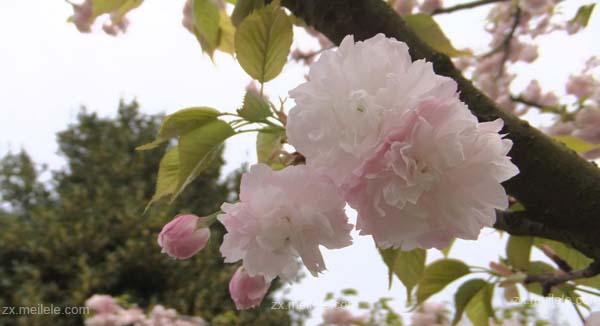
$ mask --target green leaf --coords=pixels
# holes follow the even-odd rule
[[[173,194],[176,190],[179,178],[179,153],[177,147],[173,147],[166,152],[160,162],[155,192],[152,198],[145,209],[149,208],[151,204],[165,197]]]
[[[507,243],[506,249],[506,253],[509,264],[513,267],[519,270],[527,270],[529,266],[531,249],[533,244],[533,238],[525,236],[510,236]]]
[[[226,139],[235,134],[235,132],[228,123],[221,120],[215,120],[205,124],[194,130],[181,136],[179,140],[179,155],[180,163],[178,188],[175,197],[192,181],[204,170],[208,167],[213,160],[219,155],[222,145]]]
[[[492,284],[489,284],[484,287],[480,289],[477,293],[469,302],[466,307],[466,311],[467,315],[474,326],[489,326],[489,322],[490,318],[495,318],[492,303],[493,292],[494,288]]]
[[[413,289],[419,282],[425,268],[426,250],[422,249],[415,249],[411,251],[403,251],[399,249],[393,249],[379,249],[381,255],[385,263],[388,267],[388,279],[389,287],[391,288],[393,275],[395,274],[405,287],[407,292],[407,299],[410,304],[412,297],[411,293]]]
[[[404,17],[405,21],[409,27],[411,27],[422,40],[435,50],[451,57],[470,55],[472,52],[465,50],[458,50],[452,45],[450,41],[445,35],[439,26],[431,16],[424,14],[416,14]]]
[[[554,136],[553,138],[565,144],[569,148],[573,150],[578,153],[583,153],[600,148],[600,144],[593,144],[589,143],[582,139],[574,136],[566,135],[560,136]]]
[[[282,149],[282,142],[285,137],[285,130],[278,128],[274,128],[270,127],[262,130],[258,132],[257,137],[256,143],[256,147],[258,162],[267,164],[268,165],[274,165],[278,166],[284,164],[275,159],[279,156],[275,155],[277,151]]]
[[[422,278],[419,282],[416,294],[417,296],[417,303],[421,304],[432,295],[444,289],[448,284],[461,277],[469,273],[469,267],[461,261],[454,259],[441,259],[432,263],[425,268]]]
[[[341,291],[343,295],[348,296],[354,296],[358,295],[358,293],[356,289],[350,288],[346,288],[348,289],[344,289]]]
[[[292,42],[293,34],[291,21],[282,8],[279,7],[278,1],[274,1],[267,6],[255,11],[243,20],[236,31],[235,38],[235,51],[239,62],[243,69],[253,78],[263,83],[273,79],[280,73],[287,59]]]
[[[220,114],[220,112],[212,108],[206,107],[194,107],[180,110],[170,115],[165,116],[158,133],[157,139],[150,143],[138,147],[136,150],[147,150],[155,148],[169,139],[175,137],[180,136],[194,129],[212,121],[215,121]]]
[[[333,299],[334,297],[334,293],[330,292],[328,292],[325,297],[324,301],[328,301]]]
[[[224,10],[220,10],[219,30],[219,34],[218,49],[222,51],[233,55],[235,51],[234,44],[235,27],[232,23],[230,18]]]
[[[231,18],[232,22],[236,27],[239,26],[242,21],[255,10],[261,8],[265,6],[264,0],[239,0],[236,5],[232,13]]]
[[[581,6],[578,10],[575,16],[571,19],[570,23],[577,23],[581,24],[581,26],[585,27],[588,25],[591,15],[596,4],[592,3],[593,4],[585,5]]]
[[[483,279],[472,279],[467,281],[460,286],[455,294],[455,315],[453,320],[452,325],[456,325],[461,319],[465,309],[473,297],[489,284]]]
[[[534,245],[538,247],[545,245],[551,248],[557,255],[568,263],[574,270],[583,269],[594,261],[575,249],[563,243],[551,240],[540,238],[535,238]],[[594,277],[575,280],[575,283],[600,289],[600,276],[596,276]]]
[[[271,112],[269,106],[269,104],[264,98],[252,91],[247,91],[244,97],[243,105],[241,109],[237,110],[239,116],[251,122],[260,122],[265,121],[267,117],[271,116]]]
[[[112,12],[118,10],[122,6],[128,2],[128,0],[94,0],[92,3],[92,17],[96,17],[103,14]]]
[[[193,11],[195,30],[203,50],[212,56],[213,52],[218,46],[219,38],[220,16],[220,11],[214,0],[193,0]]]

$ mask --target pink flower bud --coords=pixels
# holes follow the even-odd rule
[[[594,91],[597,86],[597,82],[592,75],[571,75],[566,85],[566,92],[579,98],[585,97],[591,95]]]
[[[74,15],[72,17],[72,21],[75,25],[78,30],[83,33],[87,33],[91,32],[91,25],[93,24],[94,20],[92,8],[92,0],[85,0],[82,4],[78,5],[77,4],[73,4]]]
[[[192,256],[205,247],[210,237],[210,231],[208,227],[204,227],[198,228],[198,224],[201,218],[190,214],[180,215],[164,226],[158,237],[158,243],[161,247],[163,253],[167,253],[169,256],[180,259],[186,259]]]
[[[523,93],[523,96],[526,100],[534,102],[538,102],[540,100],[541,96],[541,88],[538,81],[536,80],[532,80],[528,85]]]
[[[419,8],[421,12],[429,14],[433,13],[436,10],[442,7],[442,0],[425,0]]]
[[[235,303],[238,310],[243,310],[256,307],[260,305],[270,286],[270,282],[267,282],[263,276],[258,275],[253,277],[249,275],[243,267],[239,267],[230,280],[229,287],[230,295]]]
[[[112,296],[108,295],[95,294],[91,297],[85,301],[85,306],[89,308],[93,311],[99,314],[108,314],[115,313],[121,309],[121,308],[116,301]]]
[[[415,5],[414,0],[396,0],[395,4],[394,5],[394,10],[399,14],[397,15],[404,16],[409,15],[412,13],[414,6]]]

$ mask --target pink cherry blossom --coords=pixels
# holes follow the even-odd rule
[[[397,130],[387,136],[374,154],[358,169],[354,171],[353,180],[342,187],[349,204],[358,211],[357,229],[361,230],[361,234],[371,234],[380,247],[399,247],[407,251],[416,247],[427,248],[445,248],[452,238],[476,239],[482,227],[492,226],[495,221],[495,209],[505,209],[508,205],[507,195],[500,183],[517,174],[518,170],[506,155],[512,145],[512,141],[504,139],[498,134],[503,124],[501,120],[479,124],[463,103],[454,98],[440,100],[426,100],[416,110],[406,112],[396,124]]]
[[[86,0],[81,4],[73,4],[74,15],[72,17],[72,21],[75,25],[78,30],[83,33],[87,33],[91,32],[91,25],[93,24],[94,20],[92,9],[93,4],[92,0]]]
[[[121,308],[113,297],[109,295],[96,294],[91,297],[85,301],[85,306],[89,308],[93,311],[97,313],[113,313],[120,310]]]
[[[540,101],[541,95],[541,88],[538,81],[536,80],[532,80],[528,85],[522,95],[524,99],[528,100],[526,101],[536,102]]]
[[[575,123],[576,129],[573,133],[573,137],[574,136],[581,138],[588,142],[596,144],[596,143],[600,143],[600,110],[593,108],[589,107],[585,107],[577,112],[575,119]]]
[[[399,14],[397,15],[403,16],[410,15],[412,12],[415,6],[415,0],[396,0],[394,4],[394,10]]]
[[[406,46],[400,42],[379,35],[366,41],[354,43],[351,36],[345,38],[337,52],[328,51],[311,67],[309,81],[290,92],[297,104],[290,112],[287,128],[289,142],[305,156],[308,167],[328,176],[334,181],[350,205],[358,211],[357,229],[364,235],[372,235],[380,247],[400,247],[407,250],[417,247],[428,248],[444,248],[453,237],[476,239],[482,227],[495,223],[495,209],[505,209],[509,203],[501,183],[519,172],[506,155],[513,144],[498,134],[503,124],[501,120],[481,124],[458,99],[455,81],[434,74],[430,64],[423,61],[411,62]]]
[[[164,226],[158,237],[158,243],[162,248],[162,252],[166,253],[173,258],[185,259],[189,258],[205,247],[210,237],[210,229],[207,227],[199,227],[200,217],[189,214],[184,215],[180,215]]]
[[[590,96],[594,91],[598,87],[600,87],[600,85],[597,80],[596,81],[592,75],[571,75],[568,80],[566,86],[566,92],[579,98]]]
[[[326,325],[339,326],[344,326],[361,325],[368,320],[368,316],[355,316],[352,312],[345,308],[339,307],[333,308],[326,308],[322,315],[323,321]]]
[[[442,7],[442,0],[426,0],[420,5],[419,9],[421,12],[429,14],[433,13],[436,10]]]
[[[229,292],[238,310],[243,310],[256,307],[260,305],[270,286],[270,282],[266,281],[264,277],[260,275],[254,276],[250,276],[243,267],[239,267],[231,278],[229,285]]]
[[[447,314],[448,312],[444,304],[435,302],[431,303],[429,302],[425,302],[420,309],[414,312],[411,316],[411,326],[450,326],[450,322],[448,319]]]
[[[288,279],[294,277],[297,271],[297,257],[301,258],[308,270],[314,275],[326,269],[319,247],[323,246],[330,249],[342,248],[351,244],[350,232],[352,225],[347,223],[347,217],[344,210],[345,203],[336,191],[334,184],[328,179],[304,166],[291,166],[279,171],[274,171],[263,164],[252,165],[249,171],[242,176],[240,192],[240,202],[234,204],[224,203],[221,208],[223,212],[218,218],[227,230],[220,250],[227,263],[243,260],[243,266],[250,276],[263,275],[269,283],[276,275]]]
[[[585,321],[585,326],[600,326],[600,311],[596,311],[598,312],[593,312],[589,315]]]

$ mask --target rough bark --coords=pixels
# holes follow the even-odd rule
[[[479,90],[457,70],[447,56],[437,52],[423,42],[383,0],[283,0],[283,5],[328,37],[337,44],[348,34],[353,34],[356,40],[364,40],[381,33],[407,43],[413,60],[424,59],[432,62],[436,73],[452,78],[457,82],[461,98],[480,121],[490,121],[499,118],[504,119],[505,125],[503,130],[514,143],[510,155],[520,170],[520,174],[504,184],[508,192],[522,203],[528,211],[528,219],[542,226],[548,237],[563,239],[589,256],[595,258],[600,258],[600,242],[595,235],[600,229],[600,170],[593,164],[583,159],[560,143],[554,141],[526,122],[509,113],[503,111]],[[507,231],[511,232],[510,225],[506,225]],[[513,232],[521,232],[516,228]],[[532,234],[540,236],[545,234]]]

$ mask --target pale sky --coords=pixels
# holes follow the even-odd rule
[[[184,1],[147,1],[130,15],[131,25],[127,33],[116,38],[105,35],[97,25],[93,34],[80,34],[66,20],[72,11],[63,0],[0,0],[0,154],[25,148],[38,163],[46,163],[52,169],[59,169],[64,161],[57,156],[56,133],[75,121],[76,115],[82,105],[104,116],[114,116],[120,99],[138,99],[144,113],[170,113],[189,106],[211,106],[224,111],[233,111],[240,105],[245,86],[251,80],[229,55],[217,54],[214,64],[202,54],[196,40],[181,25],[181,11]],[[308,276],[300,283],[292,286],[287,297],[303,306],[321,306],[326,293],[350,287],[358,289],[361,301],[374,301],[381,297],[394,297],[398,311],[404,311],[405,291],[397,280],[391,291],[387,291],[387,272],[369,237],[355,237],[355,245],[335,252],[324,250],[328,271],[318,278]],[[600,44],[597,40],[600,30],[600,18],[596,10],[587,30],[573,37],[551,36],[541,42],[540,58],[534,65],[518,66],[520,76],[515,87],[523,87],[534,75],[545,89],[554,89],[561,95],[568,74],[578,72],[590,55],[600,55]],[[466,47],[483,50],[488,38],[482,29],[487,7],[467,12],[438,16],[438,20],[457,48]],[[483,266],[503,253],[504,243],[492,230],[484,230],[478,242],[460,241],[454,247],[453,254],[471,264]],[[227,143],[225,174],[236,168],[243,162],[255,162],[254,135],[239,135]],[[281,76],[266,85],[266,92],[274,99],[283,95],[303,81],[305,67],[290,63]],[[565,17],[571,17],[578,6],[592,2],[573,0],[564,6]],[[563,319],[576,318],[571,307],[564,304]],[[318,323],[322,309],[316,307],[309,325]],[[433,298],[452,302],[452,290]],[[541,310],[546,311],[551,305],[542,305]],[[589,302],[594,306],[600,306],[600,302]],[[312,42],[303,38],[302,44]],[[596,42],[592,42],[592,34],[596,36]]]

